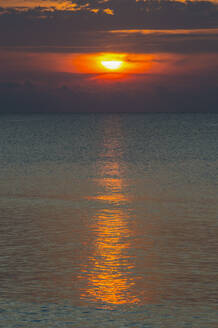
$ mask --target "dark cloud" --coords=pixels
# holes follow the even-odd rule
[[[120,31],[113,33],[113,37],[108,36],[110,35],[105,34],[105,38],[112,47],[118,51],[150,53],[157,52],[189,53],[216,52],[218,51],[218,29],[216,29],[216,33],[213,29],[208,29],[207,31],[199,29],[197,33],[196,33],[192,29],[184,31],[182,30],[173,31],[177,33],[171,33],[171,30],[159,30],[148,32],[144,34],[137,30],[135,33],[128,33]]]
[[[4,90],[7,89],[5,90],[9,89],[13,89],[18,88],[22,86],[20,83],[12,81],[2,81],[4,82],[0,82],[0,89]]]
[[[86,75],[82,77],[83,81],[81,86],[80,76],[76,75],[60,73],[41,75],[41,80],[47,79],[47,84],[40,84],[39,81],[30,80],[24,81],[3,81],[0,83],[1,113],[18,113],[25,112],[29,113],[58,112],[74,113],[83,112],[218,112],[218,77],[217,72],[212,71],[208,72],[199,72],[183,75],[173,75],[165,74],[153,76],[153,75],[132,76],[130,80],[108,82],[104,80],[104,76],[90,75]],[[20,87],[14,87],[16,83]]]
[[[110,0],[106,2],[92,0],[87,7],[87,1],[76,1],[77,5],[80,10],[73,11],[67,10],[59,10],[55,8],[47,8],[39,7],[22,10],[14,8],[0,8],[1,12],[0,19],[0,45],[9,46],[21,45],[40,46],[88,46],[106,46],[107,41],[110,46],[111,39],[119,41],[118,36],[107,36],[106,41],[104,40],[101,34],[96,32],[104,32],[113,29],[163,29],[217,27],[218,17],[218,4],[208,1],[189,1],[185,2],[164,0],[157,1],[152,0],[144,1],[127,0],[123,1],[119,0]],[[105,9],[110,9],[114,12],[114,16],[106,13]],[[205,46],[214,47],[210,45],[214,40],[209,40]],[[91,31],[97,34],[90,39],[90,35]],[[141,35],[142,43],[145,37]],[[100,10],[97,12],[92,12],[96,9]],[[171,37],[172,43],[175,42]],[[124,40],[120,35],[122,42]]]
[[[2,48],[20,51],[33,52],[51,52],[55,53],[59,52],[68,53],[75,53],[108,52],[153,53],[165,52],[178,53],[201,53],[218,52],[218,28],[214,34],[214,29],[208,29],[206,34],[202,28],[202,32],[192,33],[192,30],[187,30],[187,33],[177,30],[177,33],[173,34],[166,30],[160,33],[160,30],[145,34],[138,32],[128,34],[122,32],[112,33],[109,31],[84,31],[76,32],[72,31],[61,36],[60,31],[59,40],[57,43],[57,34],[54,34],[50,37],[44,33],[44,36],[38,35],[36,30],[35,38],[32,31],[27,32],[15,40],[1,37],[1,31],[0,34],[0,39],[2,42]],[[29,37],[26,35],[29,33]]]

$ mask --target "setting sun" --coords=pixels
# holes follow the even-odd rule
[[[124,61],[113,60],[109,60],[111,61],[101,61],[101,64],[106,68],[110,70],[116,70],[120,68],[122,66],[123,62]]]

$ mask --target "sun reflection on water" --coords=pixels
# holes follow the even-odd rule
[[[128,251],[131,246],[131,231],[129,227],[129,221],[131,218],[131,209],[127,206],[123,206],[130,202],[128,194],[124,191],[126,183],[122,175],[122,169],[120,161],[122,154],[121,136],[117,135],[115,139],[108,137],[121,132],[119,127],[112,133],[110,125],[105,127],[104,153],[100,155],[98,166],[99,176],[97,183],[101,191],[95,195],[88,198],[101,206],[93,219],[93,223],[91,228],[95,236],[93,252],[89,259],[89,266],[84,271],[88,276],[89,281],[86,290],[82,291],[81,298],[88,299],[95,302],[100,302],[113,305],[135,303],[139,301],[132,291],[132,288],[135,282],[131,273],[134,266],[130,257]]]
[[[100,301],[109,304],[121,304],[137,302],[137,298],[130,294],[131,285],[134,284],[128,272],[131,270],[132,266],[126,253],[124,252],[130,247],[128,240],[130,233],[126,219],[126,214],[121,210],[106,209],[98,212],[97,215],[96,230],[95,251],[92,258],[92,267],[89,276],[89,284],[87,289],[85,292],[89,298],[95,301]]]

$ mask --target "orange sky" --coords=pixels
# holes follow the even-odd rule
[[[53,53],[47,52],[43,53],[33,52],[11,51],[5,50],[0,52],[0,67],[2,72],[6,71],[10,72],[23,71],[59,72],[77,74],[98,74],[111,73],[131,75],[132,74],[168,74],[181,73],[185,74],[189,72],[198,72],[212,68],[217,61],[217,54],[205,54],[193,55],[162,53],[145,54],[121,53],[93,53],[89,54],[77,53]],[[105,61],[121,61],[122,63],[121,67],[116,70],[109,70],[101,64]]]

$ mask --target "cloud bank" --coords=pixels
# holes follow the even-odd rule
[[[69,1],[71,0],[59,1],[45,0],[37,1],[31,0],[27,1],[7,0],[0,0],[0,46],[48,46],[78,46],[92,43],[92,45],[101,45],[105,36],[101,34],[113,30],[140,29],[191,29],[214,28],[218,27],[218,3],[213,1],[190,1],[146,0],[92,0],[88,2],[85,0]],[[89,42],[90,33],[97,33],[97,35],[92,34],[92,38]],[[108,41],[112,38],[107,35]]]

